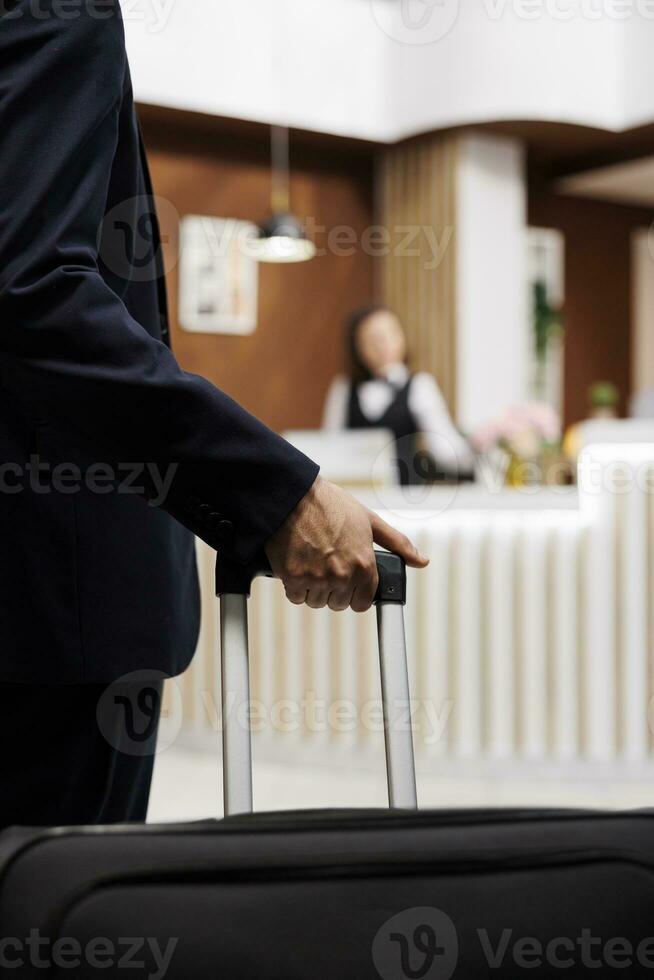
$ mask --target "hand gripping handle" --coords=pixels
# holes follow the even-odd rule
[[[216,568],[216,593],[220,598],[221,666],[222,688],[224,809],[226,815],[252,812],[252,777],[250,729],[242,720],[248,716],[249,690],[249,665],[247,603],[253,579],[259,576],[274,577],[265,557],[248,566],[238,565],[218,556]],[[379,584],[374,601],[377,617],[389,803],[392,808],[415,808],[417,803],[414,756],[409,707],[410,702],[403,609],[406,599],[406,566],[400,556],[376,550]]]
[[[218,556],[216,564],[216,595],[220,597],[227,594],[249,596],[253,580],[258,577],[275,577],[267,557],[263,553],[258,559],[248,565],[242,565]],[[391,602],[404,605],[406,598],[406,568],[403,559],[392,553],[376,550],[375,555],[379,580],[378,588],[373,603]]]

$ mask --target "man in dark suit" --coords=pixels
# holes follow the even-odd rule
[[[320,607],[367,609],[376,586],[372,539],[419,565],[426,563],[409,542],[342,491],[320,478],[314,464],[205,380],[181,370],[171,352],[158,235],[146,162],[135,113],[118,0],[0,0],[0,538],[0,825],[144,820],[152,768],[152,753],[121,751],[121,739],[108,734],[121,719],[97,711],[109,686],[125,675],[126,696],[109,699],[117,710],[133,697],[156,731],[158,707],[130,676],[135,671],[172,676],[186,669],[195,648],[199,616],[193,533],[237,562],[247,562],[264,548],[291,601]],[[150,267],[142,261],[141,244],[151,234]],[[158,694],[158,679],[147,689]]]

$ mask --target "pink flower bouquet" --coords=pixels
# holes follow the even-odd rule
[[[502,449],[521,459],[534,459],[548,446],[558,445],[561,438],[561,423],[558,414],[547,403],[531,402],[523,405],[510,407],[496,419],[481,427],[472,437],[473,444],[478,452],[487,453],[496,448]]]

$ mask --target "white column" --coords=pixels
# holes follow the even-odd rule
[[[481,134],[463,136],[459,141],[456,185],[457,315],[457,420],[465,430],[474,429],[510,404],[524,401],[527,394],[529,346],[529,320],[526,263],[526,186],[523,145],[519,140]]]

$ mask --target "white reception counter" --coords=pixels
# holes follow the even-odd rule
[[[411,535],[432,560],[426,572],[409,574],[409,599],[406,611],[412,694],[411,714],[420,769],[447,772],[464,770],[514,772],[561,771],[597,773],[609,763],[649,767],[652,757],[652,632],[654,627],[652,521],[654,446],[653,442],[592,444],[584,451],[579,488],[507,490],[469,486],[405,492],[397,488],[360,492],[360,499]],[[287,604],[278,583],[260,580],[255,586],[251,607],[251,656],[252,694],[255,705],[254,744],[259,757],[312,760],[338,764],[382,752],[374,616],[317,612]],[[204,599],[203,629],[195,664],[177,683],[184,732],[194,738],[220,730],[217,620],[213,589],[213,555],[202,545],[199,551]]]

